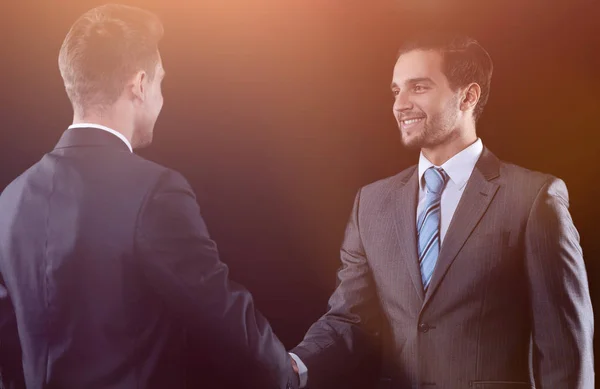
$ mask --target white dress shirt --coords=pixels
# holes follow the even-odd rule
[[[449,179],[442,193],[440,207],[441,214],[440,227],[440,246],[443,241],[458,204],[462,196],[465,187],[483,150],[482,140],[478,138],[476,142],[461,151],[440,166],[436,166],[432,163],[421,153],[418,166],[419,190],[419,197],[417,209],[417,220],[425,205],[425,199],[427,191],[423,177],[426,170],[433,166],[442,168],[448,175]]]
[[[433,166],[443,168],[449,177],[448,182],[442,193],[440,206],[441,214],[440,237],[440,245],[444,238],[450,223],[469,179],[479,158],[483,151],[483,143],[479,137],[477,141],[452,157],[441,166],[436,166],[427,159],[421,151],[418,167],[419,193],[417,211],[417,217],[422,212],[425,205],[425,196],[427,191],[423,177],[426,170]],[[297,355],[290,353],[291,357],[295,360],[299,368],[300,388],[305,387],[308,379],[308,371],[306,366]]]
[[[78,124],[73,124],[68,127],[69,129],[74,128],[94,128],[106,131],[116,136],[122,140],[127,146],[131,152],[133,152],[132,147],[128,139],[121,133],[117,131],[102,125],[91,123],[76,123]]]

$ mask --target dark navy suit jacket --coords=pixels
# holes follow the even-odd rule
[[[198,377],[217,376],[224,381],[214,387],[224,388],[240,382],[244,388],[296,388],[298,383],[292,371],[289,356],[265,319],[255,310],[250,292],[228,280],[228,267],[220,261],[215,243],[210,239],[192,189],[180,174],[135,155],[114,135],[96,128],[80,128],[66,130],[55,148],[10,184],[0,197],[0,367],[5,384],[19,385],[20,367],[28,388],[191,388],[189,367],[193,365],[196,384],[206,387]],[[191,355],[185,348],[194,345]]]

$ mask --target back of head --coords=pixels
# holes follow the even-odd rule
[[[128,80],[139,70],[145,71],[150,77],[154,76],[156,66],[159,61],[158,44],[163,34],[162,24],[154,14],[135,7],[113,4],[107,4],[90,10],[81,16],[70,29],[61,47],[59,57],[59,67],[68,96],[75,110],[83,112],[91,108],[95,109],[110,106],[118,99]]]
[[[473,113],[476,122],[481,115],[489,97],[491,80],[493,69],[493,62],[487,51],[474,39],[468,36],[445,32],[437,31],[419,35],[408,40],[401,46],[397,57],[412,50],[431,50],[438,51],[443,57],[443,71],[447,78],[450,86],[454,90],[464,87],[472,83],[477,83],[481,89],[481,95]]]

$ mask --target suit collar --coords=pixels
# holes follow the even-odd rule
[[[69,126],[69,129],[74,128],[96,128],[110,133],[114,135],[123,141],[127,146],[132,153],[133,151],[130,141],[120,132],[106,126],[94,123],[77,123]]]
[[[496,178],[500,175],[500,169],[501,163],[499,159],[488,149],[484,146],[482,154],[477,163],[475,167],[483,176],[487,181],[492,180]]]
[[[66,130],[62,135],[55,147],[57,149],[72,147],[110,147],[130,152],[129,146],[118,137],[102,129],[95,127],[74,127]]]

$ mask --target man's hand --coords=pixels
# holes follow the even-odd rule
[[[300,388],[306,387],[308,378],[308,372],[307,368],[304,363],[296,354],[290,353],[292,368],[298,378],[299,382]]]

